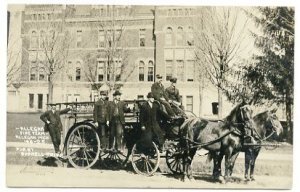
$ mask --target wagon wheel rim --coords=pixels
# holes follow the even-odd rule
[[[183,173],[183,161],[181,152],[176,148],[175,147],[167,150],[166,155],[166,162],[169,169],[175,174],[179,174]]]
[[[119,152],[121,151],[113,150],[103,150],[101,154],[100,155],[101,165],[105,168],[110,169],[114,169],[114,170],[123,168],[125,166],[128,159],[128,149],[124,147],[123,149],[123,153]]]
[[[98,135],[95,129],[94,129],[89,125],[78,125],[80,126],[74,128],[69,136],[67,140],[67,144],[66,149],[68,159],[72,166],[76,168],[81,168],[86,169],[91,167],[97,162],[100,152],[100,140]]]
[[[152,148],[153,152],[149,153],[142,152],[137,149],[137,144],[134,145],[132,149],[131,158],[132,168],[133,166],[134,171],[138,174],[150,176],[154,174],[157,170],[159,166],[159,164],[160,156],[159,151],[155,143],[152,143]]]

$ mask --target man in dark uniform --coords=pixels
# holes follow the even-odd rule
[[[128,110],[127,106],[126,105],[123,101],[120,100],[121,94],[121,92],[117,90],[113,93],[114,100],[109,103],[109,122],[110,128],[109,147],[111,149],[113,149],[113,145],[115,140],[115,145],[114,149],[115,149],[122,152],[122,150],[120,149],[122,141],[123,131],[123,127],[125,123],[125,119],[124,112],[127,112]]]
[[[154,96],[150,91],[147,96],[148,100],[148,101],[144,103],[141,107],[140,116],[140,120],[142,132],[142,136],[141,136],[143,144],[150,146],[151,142],[152,142],[154,137],[152,136],[156,136],[158,140],[160,152],[162,148],[165,138],[165,133],[161,128],[159,124],[158,117],[163,117],[170,120],[170,116],[160,109],[158,102],[154,100]]]
[[[45,132],[49,132],[53,145],[54,145],[55,153],[60,154],[61,152],[60,147],[59,149],[61,142],[61,134],[63,126],[60,118],[60,115],[68,113],[71,109],[70,107],[67,108],[63,110],[57,110],[55,104],[51,105],[49,106],[51,106],[51,110],[49,110],[43,113],[40,117],[40,118],[45,124],[44,128]]]
[[[165,95],[165,90],[163,85],[162,84],[162,76],[158,75],[156,75],[157,82],[154,83],[151,88],[151,91],[155,100],[159,101],[162,105],[163,104],[167,112],[172,118],[175,117],[175,114],[170,105],[168,101],[169,100],[166,94]]]
[[[165,92],[168,99],[169,99],[168,102],[173,104],[174,108],[173,108],[176,114],[179,115],[186,117],[186,116],[183,110],[183,106],[181,104],[181,100],[179,92],[180,91],[176,88],[177,78],[176,79],[175,77],[170,79],[171,84],[170,86],[166,88]]]
[[[106,93],[105,91],[100,91],[100,97],[98,101],[96,103],[95,101],[94,110],[94,118],[95,124],[98,128],[99,130],[102,147],[105,148],[108,143],[108,137],[109,113],[109,103],[106,99],[107,94]]]

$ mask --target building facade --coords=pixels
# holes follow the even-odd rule
[[[204,83],[198,72],[194,56],[194,22],[197,22],[202,13],[201,7],[149,6],[123,6],[89,5],[25,5],[21,15],[20,23],[13,23],[21,26],[22,50],[20,75],[21,79],[20,83],[15,84],[8,89],[8,112],[29,112],[44,111],[49,98],[48,81],[51,73],[53,80],[53,102],[94,101],[97,97],[99,90],[108,90],[119,87],[123,94],[121,99],[145,99],[155,80],[155,74],[163,75],[165,88],[170,85],[169,78],[178,77],[177,86],[181,94],[183,107],[197,115],[208,117],[217,117],[211,104],[218,101],[217,90],[211,85]],[[223,113],[228,114],[233,105],[224,100]],[[55,60],[50,67],[51,59]]]

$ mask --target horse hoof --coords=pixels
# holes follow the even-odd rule
[[[224,184],[226,183],[226,179],[223,178],[225,177],[219,176],[217,180],[221,183]]]
[[[255,179],[252,175],[250,178],[250,181],[255,181]]]

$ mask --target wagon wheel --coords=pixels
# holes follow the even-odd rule
[[[118,150],[114,149],[110,150],[111,149],[104,149],[100,156],[101,160],[101,163],[104,167],[105,168],[116,170],[120,169],[126,166],[126,164],[128,160],[128,150],[126,147],[122,147],[122,152]]]
[[[132,157],[131,162],[134,169],[136,173],[149,176],[153,175],[156,171],[158,169],[159,165],[160,156],[159,151],[155,143],[153,141],[151,147],[149,147],[141,149],[142,148],[138,146],[140,145],[135,144],[132,149]]]
[[[67,156],[70,163],[76,168],[86,168],[86,169],[91,167],[97,162],[100,152],[100,140],[98,135],[96,131],[91,125],[87,124],[83,124],[74,128],[70,134],[67,139],[66,150]]]
[[[175,174],[179,174],[183,173],[183,152],[180,147],[172,145],[174,146],[172,147],[171,147],[167,150],[166,155],[166,162],[169,169]]]

